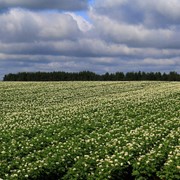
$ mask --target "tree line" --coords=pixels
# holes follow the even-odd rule
[[[93,72],[88,71],[74,72],[64,72],[60,71],[62,72],[20,72],[15,74],[11,73],[7,74],[4,76],[3,81],[142,81],[146,80],[153,81],[180,81],[180,74],[177,74],[179,73],[173,71],[168,73],[154,72],[140,72],[142,71],[136,72],[129,72],[125,73],[121,72],[111,73],[106,73],[101,75]]]

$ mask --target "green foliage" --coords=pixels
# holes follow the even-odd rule
[[[55,180],[59,179],[66,180],[127,180],[175,180],[180,179],[180,123],[179,119],[180,115],[180,101],[179,97],[180,87],[180,83],[152,82],[145,82],[140,82],[38,82],[0,82],[0,89],[0,178],[7,180],[24,180],[28,179],[36,180],[40,179]]]
[[[100,75],[93,72],[87,71],[83,71],[81,72],[20,72],[16,74],[12,74],[12,73],[5,75],[3,79],[5,81],[140,81],[144,80],[155,81],[180,81],[180,74],[179,74],[175,72],[170,72],[167,74],[165,73],[161,74],[161,72],[152,72],[148,73],[139,71],[140,72],[127,72],[125,75],[123,72],[109,73],[108,72],[104,74]]]

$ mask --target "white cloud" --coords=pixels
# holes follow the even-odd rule
[[[92,27],[92,24],[91,24],[81,16],[71,12],[69,12],[65,13],[71,16],[72,16],[73,19],[77,22],[78,26],[81,31],[86,32],[92,29],[93,25]]]
[[[157,12],[165,17],[175,19],[179,19],[180,17],[180,13],[179,8],[180,10],[180,4],[179,0],[165,0],[167,1],[161,0],[148,0],[144,1],[140,0],[136,0],[137,3],[141,10],[143,10],[147,12]]]
[[[180,46],[180,38],[179,40],[176,38],[180,36],[180,32],[177,30],[163,28],[159,29],[149,29],[145,26],[142,24],[126,24],[126,22],[117,22],[117,21],[110,18],[105,15],[100,15],[94,12],[91,12],[91,18],[92,18],[95,25],[95,31],[98,32],[101,37],[107,41],[112,41],[116,43],[127,44],[128,46],[139,47],[149,47],[166,48],[170,47],[173,48],[177,47],[178,49]]]
[[[165,66],[169,66],[170,64],[170,66],[174,65],[172,66],[176,65],[180,65],[180,63],[179,58],[165,59],[159,59],[147,58],[143,60],[143,64],[151,65],[162,66],[162,65]]]
[[[147,1],[139,0],[133,0],[135,1],[127,0],[113,0],[115,1],[106,0],[102,3],[101,4],[102,0],[96,0],[96,4],[95,9],[97,13],[103,14],[118,21],[121,21],[132,24],[143,24],[147,26],[152,28],[157,27],[165,27],[176,24],[180,24],[180,4],[179,0],[145,0]]]
[[[81,33],[81,32],[75,20],[70,15],[66,14],[62,14],[55,12],[47,14],[46,13],[36,12],[32,12],[20,9],[11,9],[10,11],[4,14],[0,14],[0,37],[1,41],[12,42],[34,41],[43,40],[50,40],[69,39],[73,39],[78,37]]]

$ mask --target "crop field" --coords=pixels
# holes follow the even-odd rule
[[[0,179],[7,180],[55,180],[59,179],[66,180],[159,180],[180,180],[180,83],[176,82],[141,82],[0,82]]]

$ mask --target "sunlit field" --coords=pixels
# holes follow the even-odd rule
[[[67,180],[130,180],[134,179],[141,180],[176,180],[180,179],[180,83],[170,82],[0,82],[0,178],[4,180],[19,180],[23,179],[40,180],[54,180],[58,179]]]

